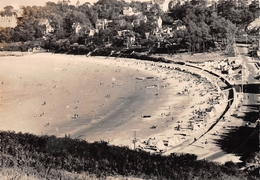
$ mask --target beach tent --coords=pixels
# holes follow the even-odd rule
[[[141,150],[144,146],[145,145],[140,142],[141,141],[136,141],[135,145],[136,147],[137,148],[141,148]]]
[[[240,117],[244,117],[245,115],[245,113],[243,112],[238,112],[237,115],[238,119]]]
[[[242,63],[242,59],[237,57],[229,57],[230,62],[232,62],[236,65],[241,65]]]
[[[203,125],[201,124],[194,124],[193,129],[193,130],[197,130],[201,128]]]
[[[213,65],[213,68],[219,69],[220,67],[219,63],[221,63],[219,61],[215,61]]]
[[[204,63],[206,68],[209,68],[214,67],[214,61],[209,61]]]
[[[160,140],[156,143],[156,147],[157,151],[161,151],[165,150],[165,146],[162,140]]]
[[[214,107],[216,112],[219,112],[221,110],[221,106],[218,104],[217,103]]]
[[[230,68],[229,70],[228,68],[228,74],[234,74],[236,72],[234,71]]]
[[[216,116],[216,110],[214,113],[214,110],[212,110],[208,113],[209,119],[210,119]]]
[[[155,139],[149,138],[147,141],[147,145],[151,147],[151,148],[155,148],[157,152],[158,151],[159,152],[165,150],[165,146],[163,142],[163,140],[159,140],[154,138]]]
[[[220,93],[219,100],[224,100],[224,96],[223,93]]]
[[[224,70],[226,70],[227,64],[226,62],[222,61],[218,64],[219,68],[219,69]]]
[[[175,137],[170,139],[169,138],[168,145],[168,146],[172,146],[173,147],[178,145],[179,143],[180,145],[180,140],[178,136]]]
[[[157,140],[154,138],[149,138],[147,141],[147,145],[150,146],[156,146],[156,144],[158,140]]]
[[[217,113],[215,106],[213,106],[210,112],[214,114],[215,117],[216,111]]]

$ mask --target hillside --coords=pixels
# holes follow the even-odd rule
[[[26,133],[26,134],[10,132],[0,132],[2,144],[2,167],[8,176],[13,177],[9,172],[19,172],[35,179],[59,179],[65,177],[64,179],[82,179],[81,175],[86,174],[91,175],[95,174],[94,177],[105,179],[110,176],[132,177],[144,179],[198,179],[210,179],[214,180],[225,179],[257,179],[257,178],[239,170],[239,165],[229,162],[224,165],[214,163],[201,160],[197,162],[196,156],[187,154],[183,155],[172,154],[166,157],[158,154],[152,154],[142,151],[137,151],[131,150],[126,147],[121,147],[111,146],[106,142],[99,142],[89,143],[83,140],[77,139],[72,139],[67,136],[63,138],[57,138],[53,136],[37,136]]]

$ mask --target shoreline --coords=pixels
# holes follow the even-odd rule
[[[117,60],[110,60],[113,58],[104,59],[104,57],[93,57],[96,58],[100,58],[102,62],[101,64],[104,65],[104,61],[110,62],[112,61],[114,64],[121,63],[121,67],[130,67],[136,71],[147,72],[147,77],[154,77],[151,79],[145,79],[141,76],[141,80],[136,78],[140,78],[140,76],[135,76],[136,83],[143,83],[143,92],[150,95],[150,97],[154,96],[154,99],[140,107],[142,111],[135,114],[131,122],[122,122],[123,126],[121,125],[112,128],[114,132],[114,137],[125,137],[123,138],[112,138],[107,139],[110,144],[127,146],[131,148],[133,146],[134,132],[137,132],[137,136],[139,140],[144,140],[154,136],[161,138],[167,138],[175,136],[172,131],[173,131],[178,121],[187,118],[186,122],[184,122],[183,126],[187,126],[187,121],[190,114],[190,109],[184,110],[189,112],[183,112],[183,103],[181,108],[179,108],[179,116],[171,117],[171,111],[178,111],[178,108],[173,109],[175,104],[174,100],[178,101],[176,97],[183,100],[184,96],[176,96],[172,97],[172,93],[175,90],[179,91],[190,84],[179,80],[182,75],[174,72],[172,74],[170,66],[164,67],[164,63],[156,63],[149,61],[140,61],[132,59],[128,59],[118,58]],[[86,131],[86,128],[79,129],[71,133],[72,137],[82,137],[81,131],[82,132]],[[55,55],[48,54],[51,56],[70,57],[73,59],[77,59],[84,58],[84,60],[89,60],[84,56],[59,55]],[[190,101],[190,96],[187,96],[185,101],[187,102],[189,106],[197,101],[197,100]],[[132,131],[122,133],[121,131],[124,131],[131,126],[139,128],[132,128]],[[97,123],[105,121],[101,119],[100,121],[93,121],[92,123],[99,126]],[[156,108],[156,103],[163,103],[160,108]],[[122,104],[122,109],[126,109],[128,103],[123,105]],[[177,138],[180,144],[186,141],[179,140],[182,138]],[[104,134],[103,137],[107,137],[107,135],[111,135],[111,133]],[[119,69],[115,69],[117,73],[121,73]],[[158,86],[153,86],[155,80]],[[187,134],[191,135],[192,133],[186,130]],[[179,65],[174,64],[173,67],[179,67]],[[149,109],[154,109],[152,114]],[[146,110],[141,108],[141,107],[147,107]],[[132,106],[136,105],[134,100]],[[159,77],[154,78],[158,73]],[[92,133],[98,133],[92,130]],[[196,98],[199,94],[194,95]],[[162,94],[163,97],[158,98]],[[145,116],[150,118],[142,118]],[[97,132],[100,128],[96,128]],[[120,87],[122,85],[116,84]],[[150,128],[154,126],[157,128]],[[98,138],[103,140],[105,138]],[[148,108],[149,104],[151,108]],[[57,132],[57,129],[53,130]],[[43,56],[47,56],[45,55],[41,54]]]
[[[41,109],[45,109],[45,111],[41,113],[38,113],[38,111],[34,111],[35,113],[34,118],[38,118],[41,117],[41,121],[45,122],[44,124],[49,128],[54,124],[50,122],[49,121],[53,120],[51,116],[47,117],[48,111],[47,113],[49,104],[53,103],[49,101],[53,98],[48,97],[48,95],[52,96],[57,96],[57,93],[52,90],[56,89],[60,89],[58,90],[63,91],[61,85],[59,84],[64,84],[64,79],[63,75],[60,75],[61,73],[66,74],[70,73],[67,71],[69,71],[68,67],[72,65],[68,60],[65,60],[65,62],[56,60],[54,60],[59,62],[59,65],[63,66],[62,67],[54,68],[53,67],[54,75],[58,75],[59,78],[52,80],[52,82],[49,82],[51,77],[44,75],[40,77],[34,77],[32,76],[37,76],[35,72],[34,73],[27,76],[25,76],[27,72],[28,69],[32,71],[33,65],[28,66],[30,67],[25,67],[26,71],[21,74],[14,74],[14,77],[11,78],[11,81],[14,81],[15,83],[19,82],[20,84],[24,83],[23,84],[22,86],[18,86],[13,89],[12,88],[14,87],[10,87],[11,89],[13,92],[22,90],[29,91],[35,91],[37,92],[44,91],[45,94],[44,97],[40,97],[43,99],[51,99],[46,101],[42,100],[42,104],[37,104],[39,105]],[[150,97],[156,98],[155,94],[157,93],[158,89],[154,88],[147,88],[155,84],[157,85],[165,82],[163,81],[165,80],[160,80],[159,77],[156,77],[158,72],[155,72],[155,74],[152,70],[151,72],[147,71],[147,77],[155,77],[157,78],[148,79],[141,81],[134,78],[141,76],[139,75],[134,75],[132,74],[130,78],[137,84],[139,83],[139,85],[137,85],[130,90],[129,89],[129,93],[133,93],[137,88],[141,93],[149,94]],[[107,66],[113,62],[112,65],[116,68],[116,64],[121,63],[122,66],[132,68],[131,72],[135,71],[133,72],[136,74],[140,74],[142,68],[145,68],[141,63],[136,65],[136,61],[134,60],[129,59],[129,62],[126,62],[126,59],[121,59],[114,61],[108,60],[104,60],[107,62],[111,62],[106,65],[104,63],[104,66]],[[13,107],[12,108],[17,105],[22,106],[24,110],[22,111],[27,111],[26,108],[31,109],[31,111],[33,107],[26,105],[25,107],[25,102],[22,101],[28,101],[26,100],[22,100],[24,95],[16,94],[21,98],[16,101],[18,102],[13,102],[11,103]],[[50,54],[46,57],[61,58],[65,58],[78,59],[84,58],[85,62],[89,62],[89,60],[84,57],[79,57],[63,55],[50,55]],[[114,84],[114,82],[109,85],[116,87],[118,89],[122,87],[120,83],[122,83],[119,78],[119,81],[118,78]],[[18,58],[27,59],[27,63],[31,61],[35,56],[31,55],[29,56],[18,57]],[[37,58],[41,59],[41,58],[46,56],[47,55],[45,54],[37,54]],[[104,97],[103,99],[111,101],[114,97],[105,98],[105,94],[102,94]],[[75,101],[74,103],[79,103],[76,98],[70,98],[70,101]],[[66,102],[64,105],[66,109],[70,109],[72,105],[66,105]],[[51,131],[46,131],[49,132],[53,132],[50,134],[54,134],[57,135],[57,133],[52,133],[58,130],[56,128]],[[69,94],[73,94],[72,90],[68,89],[66,93]],[[45,134],[45,132],[47,128],[43,126],[43,132],[40,134]],[[115,69],[115,73],[121,73],[120,69]],[[10,86],[7,86],[7,81],[5,81],[3,86],[1,87],[8,87]],[[74,117],[72,113],[66,115],[67,118],[72,116]],[[18,73],[20,68],[19,66],[15,67],[17,71],[16,72]],[[65,98],[67,95],[63,93],[61,97],[61,98]],[[142,113],[145,115],[145,113],[150,113],[144,109]],[[29,97],[31,102],[35,103],[36,100],[32,99]],[[79,83],[77,83],[75,88],[80,88]],[[7,101],[12,98],[11,97],[6,97],[8,98],[3,100]],[[28,82],[27,79],[30,79],[28,78],[32,78],[32,82]],[[102,61],[104,61],[102,56],[98,58]],[[70,132],[61,134],[62,137],[65,134],[71,134],[69,133]],[[97,108],[103,108],[104,105],[105,107],[105,102],[102,106]],[[40,70],[39,74],[41,73],[46,74],[46,72],[41,72]],[[138,89],[140,85],[141,83],[141,89],[143,90]],[[92,92],[92,95],[96,96],[94,92]],[[142,116],[141,112],[140,114],[139,112],[138,116]],[[45,79],[48,79],[48,82],[45,82]],[[73,105],[76,108],[80,106]],[[18,63],[18,61],[14,60],[15,63]],[[35,78],[40,79],[42,80],[35,80]],[[77,62],[79,66],[81,62]],[[46,105],[43,105],[44,102],[46,102]],[[59,129],[58,132],[59,132],[63,131]],[[45,83],[42,83],[39,81],[43,81]],[[9,119],[12,117],[10,117],[6,115]],[[81,118],[77,117],[77,122],[79,118],[80,119]],[[54,98],[58,101],[57,97]],[[47,88],[46,90],[46,86],[50,86]],[[34,92],[33,95],[37,95]],[[126,97],[122,97],[126,99],[128,98]],[[52,107],[56,105],[52,104]],[[8,112],[11,112],[10,108]],[[57,125],[60,122],[56,122]],[[147,103],[148,105],[152,103]],[[100,116],[105,116],[101,114]],[[16,117],[18,119],[19,119],[17,115]],[[94,116],[90,118],[95,118]],[[100,64],[100,66],[103,66],[103,65]],[[101,73],[99,72],[94,72],[97,73]],[[32,94],[27,95],[31,96]],[[96,112],[97,116],[99,115]],[[135,68],[139,68],[138,70]],[[82,89],[79,91],[83,91]],[[36,97],[37,101],[39,101]],[[19,112],[17,112],[18,116]],[[46,94],[49,93],[50,91],[50,94]],[[110,101],[109,103],[106,104],[110,104]],[[97,58],[96,56],[95,59]],[[77,61],[79,60],[74,60]],[[97,62],[100,63],[102,62]],[[101,67],[104,68],[106,67]],[[139,71],[140,68],[140,73]],[[101,85],[104,86],[106,85]],[[36,87],[31,87],[34,86]],[[71,102],[69,103],[72,104]],[[54,116],[53,119],[55,118]]]

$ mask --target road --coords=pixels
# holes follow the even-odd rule
[[[243,83],[241,79],[230,81],[230,84],[234,84],[234,87],[236,91],[235,96],[236,97],[235,102],[229,110],[227,114],[229,121],[221,121],[216,124],[216,129],[213,128],[210,132],[207,132],[203,138],[201,138],[191,145],[187,146],[183,148],[172,150],[176,152],[189,153],[195,153],[198,157],[198,159],[206,159],[210,161],[215,161],[223,163],[227,161],[240,162],[240,157],[242,156],[237,156],[238,150],[240,150],[242,144],[246,144],[248,140],[243,131],[241,131],[240,127],[246,125],[244,124],[250,122],[253,128],[255,126],[255,122],[260,116],[259,114],[260,110],[260,99],[259,91],[260,81],[253,78],[259,71],[255,65],[260,60],[254,60],[247,56],[247,46],[249,45],[238,44],[237,47],[239,54],[238,58],[241,58],[244,67],[242,72],[243,76]],[[241,92],[241,87],[243,87],[243,96],[242,103],[239,95]],[[210,143],[202,147],[206,138]],[[240,115],[238,116],[229,116],[236,112]],[[213,134],[217,129],[218,135]],[[241,108],[240,108],[236,105],[241,105]]]
[[[246,79],[249,84],[260,84],[260,81],[255,79],[254,78],[256,74],[260,71],[260,69],[257,69],[256,65],[255,65],[258,61],[260,64],[260,60],[252,59],[251,57],[247,56],[247,49],[248,45],[241,44],[237,44],[237,48],[239,53],[240,53],[239,55],[241,58],[244,64],[245,70],[244,68],[245,81]]]
[[[254,78],[256,75],[260,70],[256,64],[257,62],[259,63],[260,61],[247,56],[247,49],[248,45],[240,44],[237,45],[239,56],[242,60],[244,66],[243,73],[243,92],[244,96],[243,97],[242,110],[243,112],[247,112],[245,117],[242,120],[254,123],[260,116],[260,95],[259,97],[260,91],[260,81]]]

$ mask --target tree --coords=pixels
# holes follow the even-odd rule
[[[129,6],[128,4],[123,1],[111,0],[99,0],[99,1],[95,3],[93,8],[98,14],[99,18],[103,19],[107,19],[112,20],[117,17],[121,14],[122,14],[123,9],[125,6]]]
[[[196,6],[203,5],[201,6],[206,6],[207,2],[206,0],[192,0],[190,1],[191,5]]]
[[[233,17],[233,14],[236,9],[236,4],[235,0],[220,0],[217,5],[217,11],[218,15],[227,19],[231,20],[233,19],[234,21]]]
[[[187,30],[188,34],[187,39],[188,43],[189,43],[191,55],[192,54],[195,52],[196,44],[197,40],[198,42],[198,38],[197,34],[198,36],[200,32],[198,27],[195,22],[194,22],[190,20],[189,22],[188,20],[186,27],[187,25]]]
[[[223,44],[227,44],[227,40],[230,39],[234,38],[234,36],[237,30],[235,25],[230,21],[223,18],[218,17],[211,23],[210,27],[211,31],[210,31],[214,41],[216,41],[220,38],[221,39]]]
[[[79,6],[78,10],[85,14],[86,18],[88,18],[90,21],[92,26],[94,26],[95,23],[98,18],[98,13],[94,11],[92,7],[88,5],[90,4],[86,3],[84,4],[80,6]]]
[[[143,9],[142,2],[138,1],[131,1],[129,5],[131,7],[135,9],[136,11],[143,12]]]
[[[5,6],[4,9],[4,11],[1,11],[0,14],[2,16],[11,16],[15,13],[13,12],[14,8],[11,6]]]
[[[113,29],[108,28],[106,29],[102,30],[104,29],[99,30],[99,38],[102,40],[100,41],[106,42],[113,41],[114,38],[117,34],[117,32]]]
[[[178,4],[177,5],[170,9],[169,8],[169,13],[167,14],[175,20],[179,19],[182,20],[183,20],[183,19],[186,15],[187,11],[188,13],[186,6],[187,4],[182,5]]]
[[[1,41],[0,42],[2,43],[7,42],[5,43],[9,43],[13,41],[12,39],[14,36],[15,32],[13,28],[0,28],[0,37]]]
[[[144,38],[146,38],[145,35],[146,32],[151,32],[155,29],[156,25],[153,23],[148,21],[147,23],[146,23],[142,21],[141,21],[139,26],[134,27],[133,30],[134,32],[140,34],[142,38],[146,39]]]
[[[201,37],[203,46],[202,52],[205,52],[206,48],[206,46],[205,46],[207,42],[211,40],[209,32],[210,32],[210,28],[209,27],[205,22],[201,22],[199,25],[201,33]]]
[[[230,0],[226,1],[224,0],[220,0],[217,6],[217,11],[219,16],[223,17],[228,20],[229,20],[234,24],[238,25],[239,26],[243,29],[251,20],[252,22],[253,16],[254,16],[252,12],[250,12],[249,8],[245,0],[240,0],[239,3],[239,4],[234,0]]]
[[[253,19],[255,19],[259,17],[260,12],[260,8],[259,3],[256,2],[258,1],[252,1],[252,3],[248,6],[250,7],[248,7],[250,12],[253,13]]]
[[[240,28],[243,29],[245,29],[246,26],[254,20],[254,14],[251,12],[250,12],[248,8],[244,8],[246,9],[242,9],[240,12],[241,22]]]

